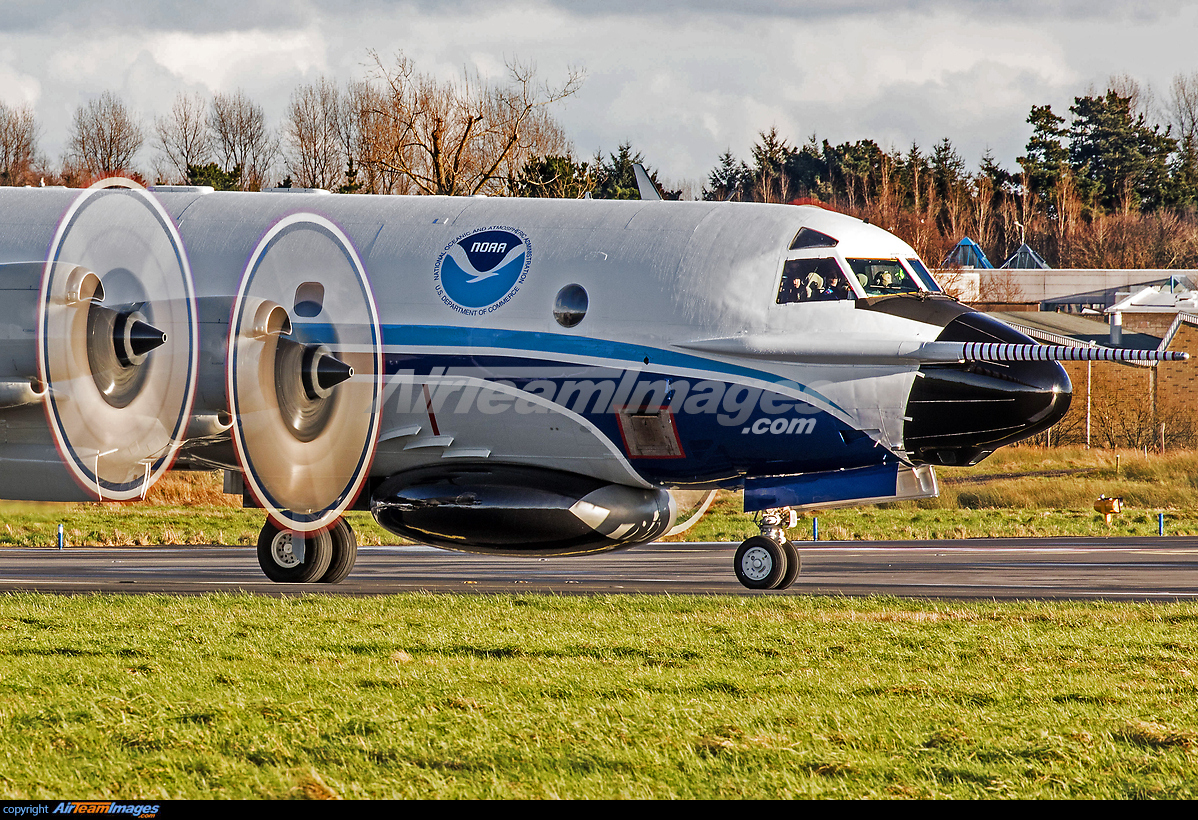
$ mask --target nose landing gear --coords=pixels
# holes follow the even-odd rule
[[[743,542],[736,552],[734,566],[737,579],[748,589],[785,589],[792,585],[801,569],[801,560],[795,547],[787,538],[783,521],[790,527],[797,525],[797,515],[789,508],[778,508],[764,511],[759,522],[761,534],[750,538]]]

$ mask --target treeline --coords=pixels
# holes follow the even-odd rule
[[[119,173],[146,183],[203,184],[227,191],[297,186],[351,193],[637,198],[633,164],[644,159],[626,142],[613,153],[580,160],[551,107],[579,91],[583,74],[571,70],[558,86],[540,82],[531,66],[512,61],[505,81],[490,82],[468,73],[448,82],[420,72],[402,53],[387,61],[375,53],[367,77],[341,85],[324,78],[296,87],[280,124],[271,126],[261,105],[242,92],[179,95],[168,113],[146,124],[115,95],[107,92],[75,110],[64,154],[54,162],[39,150],[40,130],[31,109],[0,106],[0,185],[85,184]],[[933,264],[939,263],[962,236],[971,236],[998,265],[1026,239],[1053,267],[1198,267],[1198,72],[1175,77],[1164,105],[1129,77],[1113,78],[1107,91],[1078,96],[1066,114],[1034,105],[1027,118],[1033,132],[1015,169],[1003,168],[988,152],[973,171],[947,136],[930,148],[884,149],[870,138],[834,145],[813,135],[799,145],[773,129],[761,133],[746,162],[725,151],[700,192],[708,200],[818,203],[865,218],[902,236]],[[680,198],[683,192],[660,186],[665,198]],[[152,158],[149,169],[136,164],[148,152]]]
[[[373,67],[365,79],[340,85],[324,78],[296,87],[279,127],[269,125],[263,107],[241,91],[211,95],[178,94],[170,111],[147,125],[110,91],[76,109],[65,153],[56,163],[39,151],[39,128],[31,109],[0,106],[0,185],[84,185],[118,173],[145,183],[210,185],[219,190],[258,190],[271,187],[321,188],[342,193],[472,195],[636,197],[632,163],[643,159],[626,144],[613,154],[586,162],[574,161],[572,144],[550,110],[553,104],[577,92],[583,74],[571,70],[559,86],[539,83],[531,66],[512,61],[506,82],[488,82],[471,73],[449,82],[421,73],[402,53],[389,62],[372,53]],[[149,170],[136,165],[147,147],[153,158]]]
[[[886,150],[870,139],[833,145],[814,136],[797,146],[773,129],[761,133],[746,162],[726,151],[708,177],[704,198],[775,202],[817,202],[865,218],[902,236],[928,260],[938,264],[963,235],[979,243],[997,267],[1025,240],[1054,267],[1101,268],[1198,267],[1198,73],[1174,77],[1167,103],[1158,109],[1150,92],[1128,77],[1113,78],[1107,91],[1076,97],[1065,118],[1047,106],[1033,106],[1026,120],[1034,129],[1016,169],[1003,168],[988,152],[972,172],[947,136],[926,152],[915,144],[904,150]]]
[[[572,71],[560,86],[538,84],[533,68],[513,61],[506,83],[489,83],[470,73],[448,83],[419,72],[403,54],[388,62],[373,54],[373,67],[366,79],[341,85],[323,78],[295,89],[279,127],[269,125],[262,106],[240,91],[203,96],[180,94],[167,114],[146,125],[112,93],[106,93],[75,110],[65,155],[55,165],[37,151],[38,129],[30,109],[0,108],[0,182],[11,185],[50,183],[80,185],[118,173],[157,183],[208,184],[218,189],[255,190],[274,186],[320,188],[343,192],[463,195],[506,192],[506,182],[533,157],[569,153],[569,142],[547,107],[578,90],[582,75]],[[143,147],[150,147],[154,165],[148,170],[135,166]]]

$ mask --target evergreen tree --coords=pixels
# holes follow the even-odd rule
[[[934,147],[930,162],[933,182],[937,187],[938,194],[943,198],[949,195],[954,187],[959,186],[963,180],[967,178],[965,161],[956,150],[949,138],[945,137]]]
[[[704,200],[724,201],[743,198],[743,194],[751,185],[752,174],[745,162],[736,160],[729,148],[720,156],[717,167],[711,171],[708,177],[708,183],[703,192]]]
[[[963,220],[966,214],[970,194],[969,190],[970,180],[964,160],[956,150],[949,138],[945,136],[934,148],[930,158],[931,181],[939,206],[935,215],[942,230],[950,237],[959,237],[963,230]]]
[[[633,165],[644,160],[640,152],[633,154],[630,143],[621,143],[616,154],[609,155],[609,160],[603,160],[601,154],[596,157],[596,187],[593,194],[594,198],[626,200],[640,198]]]
[[[896,165],[903,194],[903,203],[907,206],[913,208],[917,214],[924,214],[929,202],[929,187],[931,183],[931,171],[927,159],[922,153],[917,143],[912,142],[905,158],[900,155],[896,157]]]
[[[210,186],[217,191],[226,191],[241,190],[242,176],[242,165],[237,163],[231,171],[225,173],[216,162],[210,162],[204,165],[187,165],[187,181],[189,185]]]
[[[751,153],[754,165],[751,170],[753,194],[754,201],[779,202],[790,199],[790,181],[786,172],[791,156],[795,153],[778,134],[775,126],[768,131],[759,132],[759,139],[753,147]]]
[[[1170,165],[1169,173],[1171,181],[1171,204],[1193,206],[1198,200],[1198,140],[1189,138],[1179,141],[1178,149]]]
[[[1084,201],[1093,203],[1108,211],[1150,210],[1170,200],[1169,157],[1176,149],[1176,142],[1157,126],[1148,126],[1142,113],[1133,119],[1129,98],[1109,90],[1105,95],[1078,97],[1070,110],[1074,116],[1070,129],[1069,161],[1077,176],[1079,191]]]
[[[1023,184],[1040,205],[1041,209],[1051,213],[1051,203],[1057,184],[1069,158],[1069,154],[1064,142],[1066,134],[1064,119],[1053,113],[1049,105],[1033,106],[1026,121],[1033,126],[1033,133],[1026,147],[1026,155],[1017,159],[1023,169]]]
[[[359,171],[352,156],[348,157],[347,167],[345,173],[345,183],[337,188],[337,193],[360,193],[364,185],[358,179]]]
[[[601,153],[595,158],[595,185],[593,197],[597,199],[639,199],[640,195],[633,166],[638,163],[644,165],[643,157],[640,152],[633,153],[631,144],[626,142],[620,145],[616,154],[610,154],[608,160],[602,159]],[[658,182],[656,172],[646,167],[646,173],[662,195],[663,199],[676,200],[681,198],[681,190],[665,190]]]
[[[529,160],[518,177],[511,181],[509,187],[513,196],[525,197],[581,198],[595,186],[590,167],[587,162],[576,162],[569,156],[548,156]]]
[[[812,134],[806,144],[799,150],[791,153],[786,159],[786,172],[789,179],[792,195],[796,197],[814,197],[824,199],[830,198],[831,192],[828,183],[828,168],[815,134]]]
[[[832,195],[847,198],[850,209],[869,205],[876,193],[883,174],[883,152],[873,140],[861,140],[855,143],[846,143],[833,147],[825,139],[822,151]]]
[[[987,148],[983,155],[979,169],[982,175],[989,180],[996,195],[1003,194],[1009,195],[1015,193],[1017,185],[1016,176],[1000,166],[994,158],[991,150]]]

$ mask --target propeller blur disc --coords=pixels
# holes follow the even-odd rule
[[[196,387],[198,326],[193,283],[183,243],[172,220],[154,197],[135,182],[107,179],[79,194],[63,216],[48,253],[38,303],[37,350],[39,378],[48,386],[45,403],[49,424],[57,446],[72,475],[90,493],[105,500],[128,500],[142,496],[170,465],[185,436]],[[159,335],[152,345],[140,338],[147,327]]]
[[[329,526],[353,503],[368,473],[378,434],[382,391],[382,338],[375,303],[364,267],[346,235],[329,220],[314,214],[294,214],[275,224],[260,241],[247,266],[233,308],[226,375],[235,446],[250,491],[281,527],[305,533]]]

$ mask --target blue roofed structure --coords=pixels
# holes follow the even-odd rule
[[[1044,259],[1025,243],[1020,246],[1018,250],[1001,265],[1001,269],[1051,269]]]
[[[942,268],[954,267],[992,269],[994,268],[979,245],[968,237],[963,237],[941,263]]]

